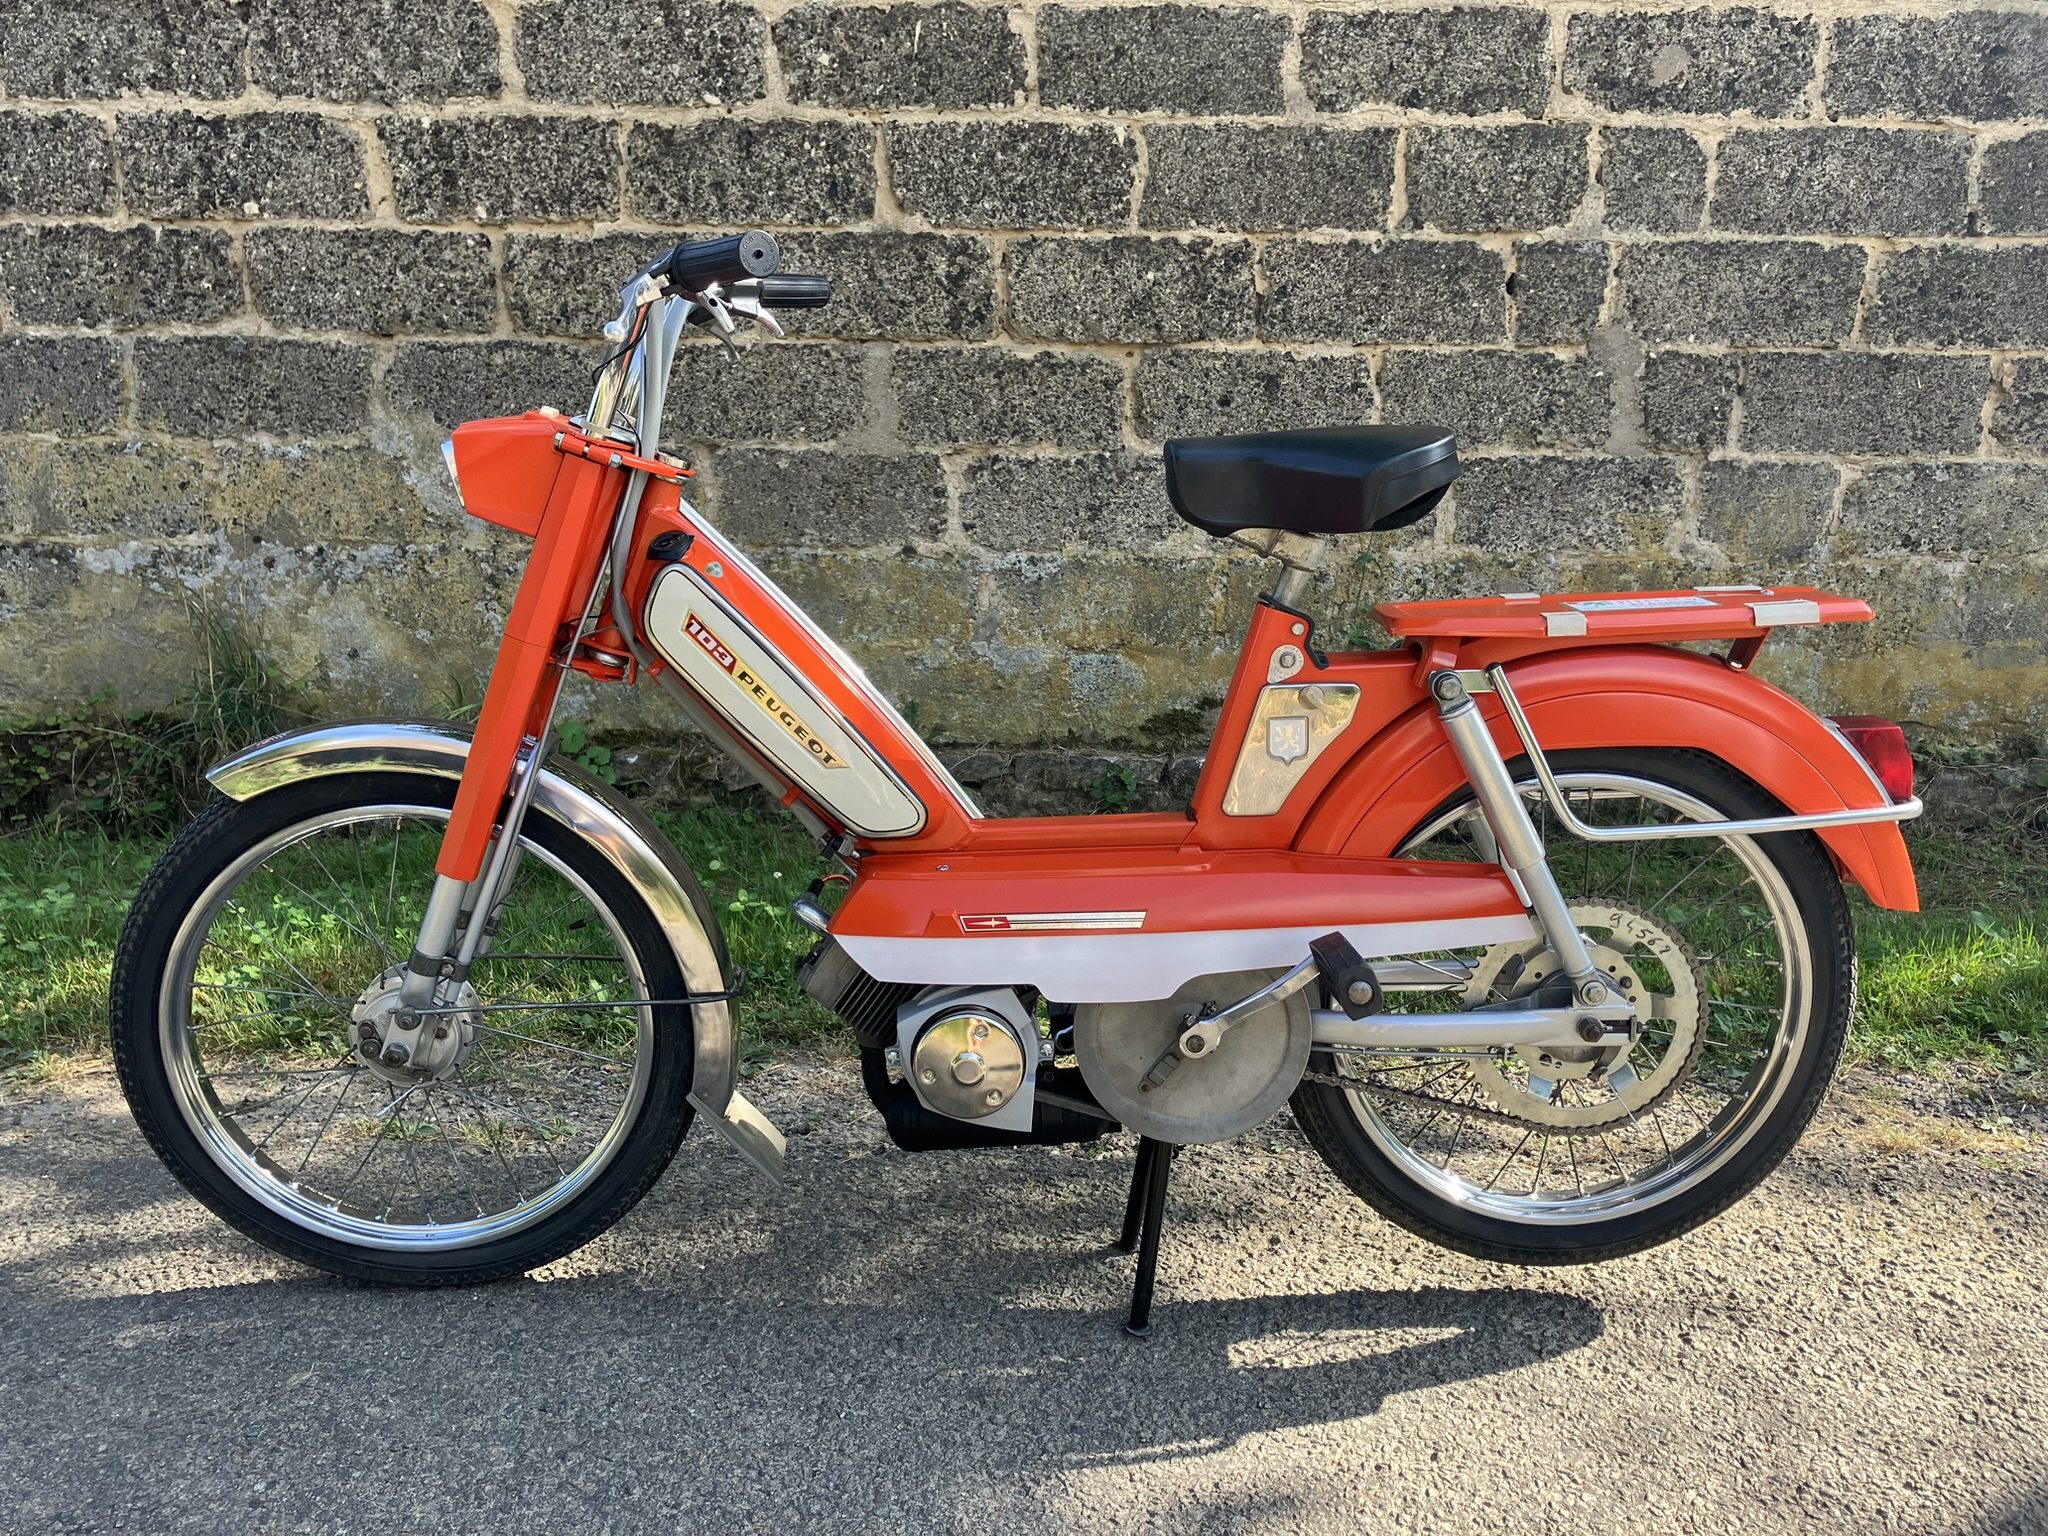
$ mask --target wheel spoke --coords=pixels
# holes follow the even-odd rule
[[[303,1228],[347,1246],[374,1227],[383,1246],[423,1252],[494,1241],[532,1225],[590,1187],[627,1145],[661,1045],[645,1015],[649,988],[623,916],[605,904],[575,858],[525,842],[497,924],[506,947],[488,957],[516,1029],[493,1022],[482,982],[446,982],[410,1060],[372,1061],[339,1044],[342,1031],[388,1029],[399,981],[386,981],[403,942],[401,888],[430,875],[426,833],[438,833],[447,813],[439,807],[326,808],[291,826],[227,849],[165,962],[165,975],[184,1003],[165,1017],[172,1086],[206,1153],[229,1168],[241,1190]],[[582,999],[616,1000],[617,1009],[578,1006]]]
[[[627,1059],[601,1055],[557,1042],[513,1031],[497,1026],[479,1023],[474,1027],[483,1032],[508,1038],[562,1052],[613,1066],[632,1065]]]
[[[441,1095],[429,1094],[426,1100],[427,1111],[435,1126],[436,1141],[440,1143],[458,1180],[464,1185],[478,1218],[485,1217],[487,1213],[480,1197],[456,1153],[452,1138],[448,1138],[443,1128],[436,1102]]]
[[[295,889],[327,914],[371,942],[385,961],[387,968],[396,963],[383,937],[370,931],[366,923],[360,920],[360,912],[354,898],[350,898],[351,909],[357,912],[357,918],[347,917],[311,892],[295,884]],[[337,890],[347,889],[342,882],[336,880],[319,853],[313,841],[309,839],[301,845],[331,886]]]

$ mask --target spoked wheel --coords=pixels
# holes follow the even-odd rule
[[[1415,1054],[1319,1051],[1293,1101],[1299,1123],[1328,1164],[1363,1198],[1408,1230],[1480,1257],[1526,1263],[1583,1262],[1622,1255],[1668,1240],[1711,1218],[1750,1190],[1786,1155],[1811,1118],[1840,1057],[1854,1000],[1855,961],[1850,913],[1826,853],[1810,833],[1599,844],[1554,827],[1532,778],[1522,786],[1560,884],[1599,967],[1634,1003],[1645,1028],[1630,1048]],[[1618,751],[1559,754],[1552,760],[1577,815],[1596,826],[1759,817],[1779,809],[1721,765],[1686,753]],[[1543,942],[1532,941],[1433,957],[1455,981],[1415,1006],[1449,1008],[1528,995],[1559,969]],[[1418,858],[1491,859],[1491,838],[1468,796],[1425,818],[1401,849]]]
[[[526,1270],[571,1250],[617,1220],[661,1173],[687,1127],[692,1035],[687,1007],[669,1002],[687,990],[655,917],[599,852],[540,814],[531,815],[488,948],[461,986],[447,989],[411,1060],[392,1066],[380,1054],[453,798],[453,781],[389,774],[323,778],[242,802],[216,801],[177,839],[150,875],[123,930],[112,996],[113,1041],[122,1084],[141,1127],[172,1172],[227,1221],[274,1249],[341,1274],[408,1284],[472,1283]]]

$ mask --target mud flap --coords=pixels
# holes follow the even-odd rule
[[[786,1182],[786,1139],[761,1110],[735,1088],[721,1111],[692,1093],[690,1101],[734,1148],[757,1170],[779,1183]]]

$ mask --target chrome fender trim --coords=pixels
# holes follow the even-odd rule
[[[588,782],[543,769],[532,805],[596,847],[647,903],[661,925],[692,993],[722,991],[726,984],[713,940],[687,894],[687,871],[665,837],[642,814]],[[338,773],[396,771],[459,779],[470,747],[466,734],[435,722],[353,722],[315,727],[270,738],[212,767],[206,776],[213,787],[233,800],[247,800],[289,784]],[[691,1101],[757,1169],[780,1181],[784,1174],[785,1140],[771,1122],[737,1090],[738,1047],[729,1003],[696,1005]]]

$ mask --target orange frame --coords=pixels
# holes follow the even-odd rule
[[[1527,597],[1383,606],[1379,617],[1403,642],[1391,650],[1321,654],[1309,617],[1261,598],[1225,697],[1210,752],[1187,813],[984,819],[901,717],[836,646],[742,554],[681,502],[676,467],[621,455],[548,412],[463,426],[452,440],[466,507],[536,538],[500,647],[438,868],[453,879],[475,879],[503,809],[521,744],[544,729],[569,641],[590,605],[629,472],[649,470],[623,588],[637,624],[659,571],[682,562],[718,592],[808,689],[876,753],[927,814],[909,836],[852,838],[824,802],[735,734],[727,744],[782,790],[782,803],[829,832],[856,869],[832,928],[883,936],[958,935],[971,913],[1016,905],[1018,890],[1060,889],[1065,907],[1146,906],[1166,930],[1199,928],[1197,912],[1222,900],[1234,923],[1327,922],[1333,904],[1361,923],[1405,915],[1484,918],[1522,908],[1504,874],[1490,866],[1396,862],[1401,838],[1466,783],[1423,685],[1430,671],[1504,664],[1546,750],[1599,746],[1668,747],[1713,752],[1797,815],[1885,804],[1883,793],[1850,747],[1804,706],[1745,670],[1769,630],[1764,607],[1811,609],[1805,622],[1868,619],[1863,604],[1798,588],[1710,594],[1598,595],[1589,600]],[[1356,683],[1360,700],[1353,719],[1270,816],[1229,816],[1222,799],[1276,653],[1288,646],[1303,654],[1288,683]],[[1866,823],[1819,832],[1840,870],[1884,907],[1917,907],[1914,874],[1896,823]],[[1504,756],[1520,750],[1497,699],[1480,700]],[[1730,659],[1680,649],[1678,640],[1729,639]]]

